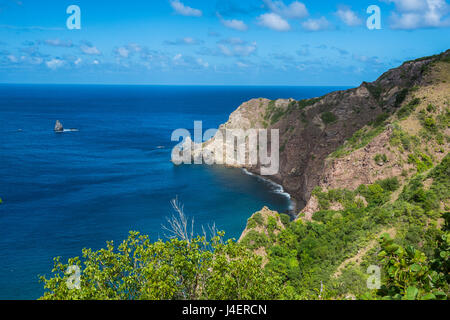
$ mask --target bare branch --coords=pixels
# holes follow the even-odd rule
[[[184,210],[184,206],[178,201],[178,195],[175,199],[171,200],[171,205],[175,212],[171,217],[166,217],[167,225],[162,225],[162,229],[167,232],[166,237],[170,239],[178,239],[187,241],[189,243],[191,242],[194,236],[194,221],[193,217],[189,222],[189,218],[185,215]]]

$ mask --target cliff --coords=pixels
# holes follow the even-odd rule
[[[280,173],[269,178],[282,185],[287,192],[295,199],[305,203],[309,200],[313,189],[328,178],[323,174],[327,164],[327,158],[357,132],[371,123],[374,129],[397,111],[415,88],[430,86],[431,80],[426,77],[427,71],[439,61],[448,61],[450,54],[450,49],[442,54],[406,62],[399,67],[388,71],[375,81],[371,83],[364,82],[358,88],[330,93],[322,97],[298,101],[291,99],[281,99],[273,101],[261,98],[251,100],[242,104],[236,111],[231,114],[229,120],[219,129],[280,129]],[[213,154],[215,138],[203,144]],[[245,166],[248,170],[254,173],[259,173],[258,166]],[[335,169],[340,166],[336,162]]]

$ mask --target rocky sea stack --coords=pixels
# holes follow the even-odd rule
[[[63,132],[64,130],[63,126],[59,120],[57,120],[55,124],[54,131],[57,132]]]

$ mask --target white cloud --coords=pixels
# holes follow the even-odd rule
[[[72,42],[70,41],[63,41],[59,39],[49,39],[44,41],[44,43],[47,45],[57,47],[64,47],[69,48],[73,46]]]
[[[386,0],[386,2],[395,3],[395,4],[397,8],[400,12],[417,11],[424,10],[426,9],[426,0]]]
[[[236,62],[236,65],[240,68],[248,68],[249,66],[249,65],[240,61]]]
[[[183,38],[183,42],[186,44],[196,44],[197,42],[196,40],[190,37],[185,37],[187,38]]]
[[[450,26],[450,17],[447,16],[450,11],[450,7],[445,0],[383,0],[386,2],[395,4],[397,11],[392,13],[390,20],[391,24],[391,28],[396,29],[412,30],[413,29],[433,27],[445,27]]]
[[[257,45],[255,41],[250,43],[243,40],[239,38],[229,38],[231,39],[226,39],[218,42],[218,50],[207,50],[203,54],[212,55],[222,55],[232,57],[244,57],[252,55],[257,49]]]
[[[13,55],[8,55],[7,57],[9,61],[13,63],[17,63],[18,61],[17,57]]]
[[[179,14],[185,16],[191,16],[198,17],[202,16],[202,11],[197,9],[192,8],[183,4],[181,1],[177,0],[172,0],[170,3],[172,7],[178,15]]]
[[[142,49],[140,45],[134,43],[130,43],[130,44],[119,47],[114,49],[113,53],[117,56],[116,57],[125,59],[130,58],[136,53],[141,52]]]
[[[84,54],[91,55],[101,55],[101,52],[94,46],[86,42],[86,43],[81,44],[80,49]]]
[[[249,45],[238,45],[230,47],[225,45],[221,44],[218,45],[219,48],[221,53],[226,56],[249,56],[255,52],[256,50],[256,43]]]
[[[303,47],[296,52],[299,56],[309,56],[311,53],[309,47]]]
[[[249,28],[248,27],[243,21],[234,19],[228,20],[223,19],[219,14],[219,17],[221,21],[222,24],[228,28],[234,29],[240,31],[245,31]]]
[[[289,23],[280,16],[278,14],[272,13],[265,13],[267,14],[263,14],[257,19],[259,20],[259,24],[270,29],[278,31],[286,31],[290,30],[290,26]]]
[[[56,58],[55,58],[46,62],[47,67],[50,69],[55,70],[63,66],[65,62],[63,60]]]
[[[358,26],[362,24],[362,18],[358,17],[356,13],[349,8],[343,7],[341,9],[340,7],[336,13],[336,14],[346,25],[351,26]]]
[[[238,37],[233,37],[235,38],[230,38],[224,39],[220,41],[219,42],[219,43],[232,44],[232,45],[243,44],[245,43],[245,41]]]
[[[303,28],[309,31],[319,31],[328,29],[330,27],[330,23],[328,21],[325,17],[322,17],[318,19],[309,19],[306,21],[302,23]]]
[[[382,60],[378,57],[374,56],[370,56],[360,55],[353,54],[353,60],[356,60],[360,62],[372,65],[375,65],[382,64]]]
[[[305,17],[309,15],[308,11],[305,5],[299,1],[295,1],[288,5],[284,4],[284,2],[280,1],[264,0],[264,2],[271,11],[275,13],[284,18],[291,19],[300,19]]]
[[[185,37],[185,38],[174,40],[176,41],[165,41],[164,43],[167,45],[198,45],[203,43],[203,41],[190,37]]]
[[[182,54],[178,53],[179,54],[176,54],[173,58],[174,61],[178,61],[182,58]]]
[[[173,66],[179,67],[183,67],[192,69],[205,68],[209,68],[209,63],[200,58],[195,58],[191,56],[184,56],[180,53],[178,53],[172,58]]]
[[[124,58],[128,58],[130,53],[130,52],[127,48],[123,47],[119,47],[117,50],[118,55]]]
[[[204,67],[204,68],[208,68],[209,67],[209,63],[205,61],[200,58],[199,57],[196,61],[198,65]]]

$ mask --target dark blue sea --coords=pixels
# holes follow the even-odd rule
[[[183,203],[187,215],[194,218],[198,231],[200,226],[214,223],[231,238],[239,237],[250,215],[264,206],[286,213],[290,205],[289,199],[277,186],[245,174],[242,170],[205,166],[174,166],[170,161],[171,148],[177,143],[170,141],[172,131],[179,128],[192,129],[196,120],[202,120],[204,129],[217,128],[244,101],[257,97],[302,99],[318,96],[342,88],[318,87],[230,87],[138,86],[5,85],[0,85],[0,198],[4,199],[0,207],[0,299],[36,299],[44,293],[37,275],[49,275],[53,265],[53,257],[60,256],[64,259],[80,255],[83,247],[98,249],[104,247],[106,241],[113,240],[117,243],[126,238],[129,231],[134,230],[150,235],[153,240],[165,239],[161,226],[172,213],[170,200],[176,197]],[[53,133],[55,120],[60,120],[66,128],[77,128],[79,132]]]

